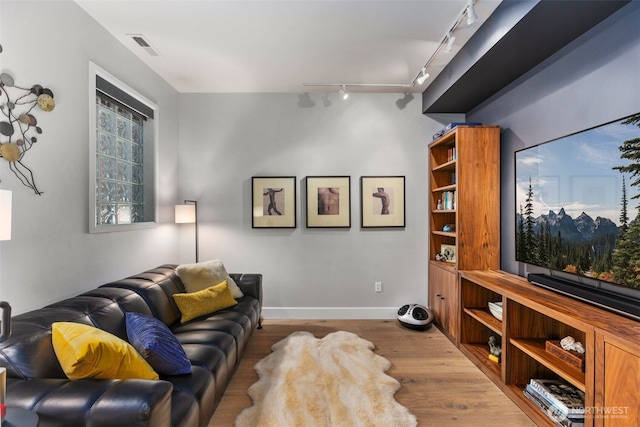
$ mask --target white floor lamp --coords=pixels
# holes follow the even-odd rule
[[[184,223],[193,223],[195,228],[195,257],[196,263],[199,262],[198,247],[198,229],[197,206],[197,201],[193,200],[185,200],[183,205],[175,205],[175,223],[181,224]]]

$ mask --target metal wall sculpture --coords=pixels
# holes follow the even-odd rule
[[[42,111],[49,112],[53,110],[55,106],[53,91],[36,84],[29,88],[20,87],[15,85],[14,79],[10,74],[3,72],[0,75],[0,112],[3,117],[0,122],[0,157],[9,163],[9,167],[22,184],[30,188],[38,195],[42,194],[35,184],[33,173],[23,162],[24,156],[39,139],[34,135],[42,133],[42,129],[37,125],[37,118],[31,113],[36,106]],[[2,53],[2,46],[0,46],[0,53]]]

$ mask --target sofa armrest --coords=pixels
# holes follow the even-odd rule
[[[262,287],[262,274],[240,274],[234,273],[230,275],[234,280],[241,290],[244,295],[251,296],[259,300],[261,307],[262,305],[263,292]]]
[[[169,427],[171,423],[171,399],[173,387],[170,382],[159,380],[79,380],[71,381],[64,379],[38,379],[24,380],[8,379],[6,398],[7,405],[36,411],[40,419],[40,425],[89,426],[93,427],[122,426],[132,427],[165,426]]]

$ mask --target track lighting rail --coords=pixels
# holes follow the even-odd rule
[[[467,18],[467,25],[470,25],[477,21],[477,16],[474,8],[476,0],[468,0],[468,2],[459,14],[451,27],[442,37],[437,47],[410,83],[349,83],[345,82],[341,83],[303,83],[303,86],[316,87],[341,87],[340,92],[343,97],[346,92],[346,88],[351,87],[368,87],[391,88],[412,88],[417,83],[422,85],[429,76],[427,70],[437,55],[440,51],[451,52],[455,39],[453,34],[463,20],[466,14]]]

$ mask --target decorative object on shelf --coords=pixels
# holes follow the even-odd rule
[[[456,261],[456,246],[454,245],[450,245],[442,244],[440,253],[443,257],[443,261],[453,263],[457,262]]]
[[[501,321],[502,321],[502,311],[503,307],[502,306],[502,302],[488,302],[488,305],[490,313],[497,319]]]
[[[584,346],[581,342],[577,342],[572,336],[568,336],[564,338],[560,341],[560,343],[561,347],[565,350],[572,351],[574,351],[580,354],[584,354],[585,352]]]
[[[296,228],[296,176],[289,176],[287,177],[252,177],[252,228]]]
[[[38,195],[42,194],[35,184],[33,173],[22,161],[25,154],[39,139],[32,133],[41,134],[42,130],[37,124],[37,119],[31,112],[37,105],[43,112],[50,112],[56,107],[53,92],[49,89],[36,84],[29,88],[16,86],[14,79],[10,74],[4,72],[0,73],[0,111],[7,119],[0,122],[0,136],[8,137],[8,141],[0,141],[0,156],[8,162],[10,170],[15,174],[22,184],[30,188]],[[13,98],[9,92],[17,92]],[[3,49],[0,45],[0,54]],[[19,107],[24,109],[19,111]]]
[[[452,129],[458,126],[481,126],[482,124],[483,123],[475,122],[452,122],[448,124],[443,128],[433,135],[433,139],[434,141],[439,138],[447,132]]]
[[[361,228],[378,227],[405,227],[405,176],[362,176],[360,181],[361,185]]]
[[[307,228],[351,228],[350,180],[350,176],[308,176],[305,178],[306,184],[306,224]]]
[[[456,225],[454,224],[445,224],[442,229],[443,232],[455,232],[456,230]]]
[[[488,343],[490,351],[489,356],[488,354],[489,359],[499,364],[502,350],[497,338],[493,335],[489,337]]]
[[[547,340],[545,343],[545,350],[549,353],[557,357],[568,364],[584,372],[585,360],[585,353],[581,343],[580,344],[579,348],[581,348],[582,352],[570,349],[565,349],[561,342],[565,340],[564,339],[560,341],[556,340]],[[573,339],[572,337],[567,337]]]

